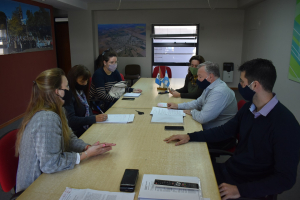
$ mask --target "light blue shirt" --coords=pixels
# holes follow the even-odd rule
[[[237,107],[237,102],[235,97],[235,93],[229,88],[225,82],[218,78],[204,90],[201,96],[196,100],[186,103],[178,104],[178,109],[183,110],[191,110],[192,115],[193,119],[197,121],[203,125],[203,129],[208,129],[216,127],[224,124],[228,121],[234,117],[238,110]]]

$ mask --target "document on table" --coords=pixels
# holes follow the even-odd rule
[[[167,115],[153,114],[152,117],[151,122],[156,123],[183,123],[183,116],[181,115]]]
[[[182,176],[159,175],[148,174],[144,174],[139,194],[138,198],[140,199],[138,200],[154,199],[158,199],[163,200],[167,199],[170,200],[187,200],[185,199],[194,200],[202,200],[202,194],[200,182],[200,179],[196,177]],[[179,188],[157,187],[153,184],[155,179],[184,182],[195,183],[199,184],[199,190],[192,189],[188,189],[184,188],[184,189]]]
[[[125,93],[123,97],[139,97],[141,94],[142,93]]]
[[[104,200],[112,199],[113,200],[133,200],[134,198],[135,193],[112,192],[105,191],[101,191],[89,189],[76,189],[67,187],[63,194],[62,195],[59,200]]]
[[[158,103],[157,106],[160,107],[167,108],[167,103]]]
[[[109,114],[106,116],[108,116],[107,120],[102,122],[96,122],[99,123],[128,123],[133,122],[134,118],[135,115],[133,114]]]
[[[186,116],[186,114],[182,111],[184,110],[178,110],[163,108],[153,107],[150,113],[151,114],[156,114],[174,116],[175,115]]]

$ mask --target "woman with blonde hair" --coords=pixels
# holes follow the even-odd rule
[[[31,99],[27,109],[20,129],[17,136],[16,147],[16,156],[19,156],[19,162],[17,174],[16,192],[24,190],[32,183],[43,173],[52,173],[64,170],[73,169],[75,165],[80,163],[83,159],[110,151],[115,144],[111,143],[101,143],[97,142],[91,146],[76,137],[68,126],[67,121],[63,107],[63,103],[68,103],[71,99],[67,78],[62,70],[58,68],[55,68],[42,72],[36,79],[33,84]]]

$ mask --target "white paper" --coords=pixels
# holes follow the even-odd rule
[[[184,110],[178,110],[163,108],[153,107],[150,113],[151,114],[156,114],[174,116],[175,115],[186,116],[186,114],[182,111]]]
[[[152,123],[156,122],[154,123],[183,123],[183,116],[179,115],[167,115],[153,114],[151,121]]]
[[[134,198],[135,193],[131,193],[115,192],[102,191],[87,189],[80,189],[68,188],[68,186],[62,195],[59,200],[133,200]]]
[[[160,107],[167,108],[167,103],[158,103],[157,106]]]
[[[106,121],[98,122],[96,123],[128,123],[133,122],[134,118],[135,115],[133,114],[109,114],[107,115],[108,117]]]
[[[166,199],[171,200],[169,199],[176,200],[187,200],[185,199],[194,200],[200,200],[202,196],[200,181],[200,179],[196,177],[182,176],[159,175],[146,174],[144,174],[138,198],[141,200],[144,199],[159,199],[163,200]],[[154,182],[155,179],[186,182],[199,184],[199,190],[183,189],[171,188],[155,187]]]
[[[125,93],[123,97],[139,97],[141,94],[142,93]]]

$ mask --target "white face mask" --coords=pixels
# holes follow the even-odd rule
[[[116,63],[112,65],[109,65],[108,70],[112,72],[114,72],[115,71],[117,67],[117,63]]]

